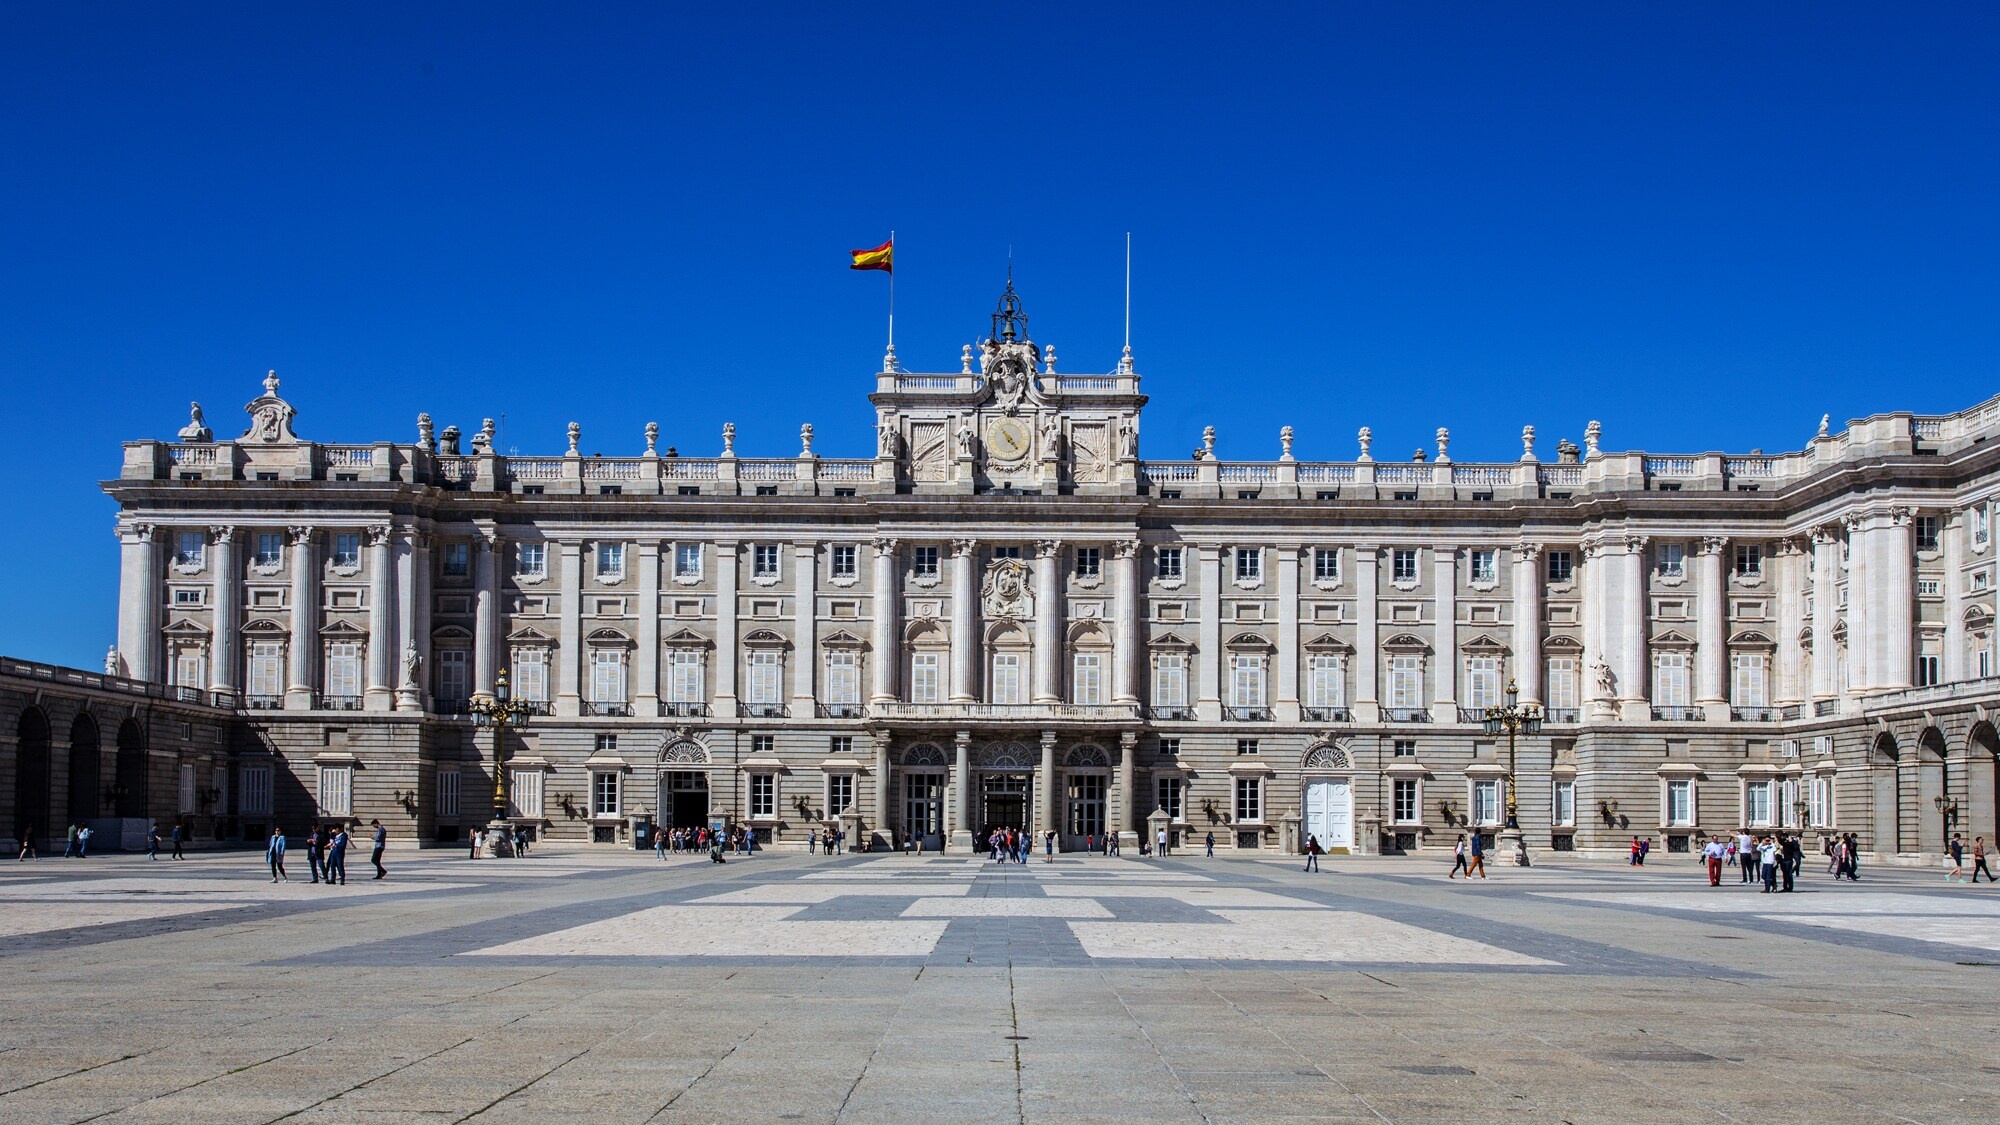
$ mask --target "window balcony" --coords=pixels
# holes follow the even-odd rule
[[[661,717],[688,718],[704,718],[710,715],[710,705],[704,702],[662,701],[659,705]]]
[[[1477,724],[1484,723],[1487,707],[1476,707],[1458,706],[1457,711],[1457,722],[1464,724]]]
[[[433,711],[439,715],[452,716],[462,716],[470,714],[469,700],[462,698],[458,699],[444,698],[440,697],[434,700]]]
[[[1731,720],[1737,722],[1774,722],[1779,721],[1780,715],[1779,709],[1768,707],[1754,707],[1746,708],[1732,707],[1730,711]]]
[[[200,689],[182,686],[168,686],[165,690],[165,697],[178,702],[201,704],[208,702],[207,694]]]
[[[874,719],[937,722],[962,722],[966,721],[1040,723],[1056,721],[1077,721],[1131,722],[1139,719],[1138,706],[1129,704],[1079,704],[1057,703],[1018,704],[968,703],[916,703],[898,701],[870,704],[870,714]]]
[[[786,706],[781,703],[739,703],[739,716],[749,718],[785,718],[788,714]]]
[[[1196,715],[1192,708],[1183,706],[1149,708],[1147,713],[1149,718],[1158,721],[1192,721]]]
[[[1551,724],[1574,725],[1579,721],[1579,708],[1549,708],[1546,712],[1545,723]]]
[[[1780,720],[1797,720],[1803,718],[1803,707],[1799,704],[1791,704],[1780,708]]]
[[[1651,708],[1652,718],[1657,721],[1674,722],[1702,722],[1705,718],[1705,712],[1702,708],[1687,706],[1655,706]]]
[[[1385,721],[1392,723],[1428,723],[1431,717],[1428,709],[1420,707],[1390,707],[1382,709]]]
[[[362,697],[357,695],[327,695],[321,697],[319,704],[321,709],[340,711],[358,711],[362,709]]]
[[[526,700],[516,699],[516,704],[525,709],[527,714],[535,716],[547,716],[553,713],[552,702],[545,699],[539,700]]]
[[[597,717],[628,717],[632,715],[632,706],[626,701],[617,701],[586,700],[582,703],[583,715]]]
[[[283,695],[265,695],[245,695],[244,700],[244,708],[250,710],[280,710],[283,706]]]
[[[1259,707],[1226,707],[1224,711],[1224,720],[1230,722],[1267,722],[1272,721],[1272,713],[1269,708]]]
[[[822,718],[847,719],[856,719],[864,717],[865,713],[863,705],[856,703],[840,703],[834,704],[822,703],[817,705],[817,715]]]
[[[1304,707],[1302,713],[1304,721],[1324,723],[1346,723],[1352,721],[1350,709],[1344,706],[1322,706],[1320,707]]]
[[[1814,717],[1826,717],[1834,715],[1837,709],[1837,700],[1819,700],[1814,702]]]

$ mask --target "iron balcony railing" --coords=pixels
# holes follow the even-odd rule
[[[1323,706],[1315,707],[1309,706],[1302,709],[1303,720],[1310,722],[1333,723],[1344,723],[1352,721],[1350,709],[1344,706]]]
[[[1651,709],[1652,718],[1657,721],[1680,722],[1700,722],[1705,720],[1705,712],[1702,708],[1687,706],[1656,706]]]
[[[704,718],[709,716],[710,712],[709,704],[702,702],[678,701],[662,701],[659,706],[661,717],[690,718]]]
[[[1419,707],[1391,707],[1383,709],[1383,714],[1386,721],[1393,723],[1428,723],[1431,717],[1428,709]]]

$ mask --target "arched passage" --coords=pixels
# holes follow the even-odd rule
[[[147,810],[147,757],[143,727],[135,717],[121,724],[118,732],[114,780],[117,816],[130,818],[144,818]]]
[[[1901,776],[1898,747],[1893,737],[1884,731],[1874,742],[1870,756],[1870,768],[1873,784],[1871,843],[1877,853],[1890,853],[1901,850],[1899,786]]]
[[[50,806],[50,729],[46,716],[39,708],[29,707],[18,722],[14,803],[15,817],[14,834],[17,841],[31,833],[38,842],[47,841]]]
[[[1913,768],[1914,776],[1902,788],[1904,799],[1911,804],[1903,809],[1905,824],[1915,824],[1914,840],[1915,850],[1930,852],[1943,852],[1947,833],[1941,808],[1946,790],[1946,744],[1942,734],[1936,727],[1927,727],[1919,734],[1917,759],[1907,768]]]
[[[84,822],[98,816],[102,749],[97,722],[87,713],[79,713],[73,722],[70,731],[67,760],[66,815],[68,823]]]
[[[1967,773],[1967,808],[1963,822],[1968,835],[1985,837],[1989,847],[2000,841],[2000,736],[1990,722],[1980,722],[1974,726],[1968,736]]]

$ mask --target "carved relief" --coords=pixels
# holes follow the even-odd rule
[[[1032,617],[1034,612],[1033,596],[1030,592],[1030,573],[1026,563],[1017,559],[997,559],[990,563],[981,588],[982,612],[988,619],[1005,618],[1018,619]]]
[[[265,393],[245,406],[245,410],[251,417],[251,423],[240,440],[261,443],[295,443],[299,440],[292,430],[292,422],[296,412],[290,404],[277,395],[279,378],[271,370],[263,381]]]
[[[1070,448],[1072,456],[1071,477],[1078,483],[1105,483],[1111,479],[1112,454],[1107,426],[1101,422],[1091,423],[1073,423],[1070,432]]]
[[[947,448],[946,424],[941,421],[918,421],[911,424],[911,479],[920,482],[943,482],[949,479],[949,452]]]

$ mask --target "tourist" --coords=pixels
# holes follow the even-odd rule
[[[1786,836],[1780,844],[1780,857],[1781,893],[1789,893],[1794,891],[1794,882],[1799,873],[1800,866],[1802,862],[1802,849],[1797,836]]]
[[[1727,846],[1720,837],[1710,837],[1702,850],[1702,857],[1711,886],[1720,886],[1721,874],[1727,851]]]
[[[386,831],[379,820],[371,820],[372,833],[371,842],[371,862],[376,869],[375,880],[386,878],[386,869],[382,862],[386,844]]]
[[[307,843],[308,858],[313,884],[321,883],[324,868],[323,841],[320,826],[314,825],[309,832]]]
[[[87,858],[88,843],[93,833],[88,823],[84,822],[78,826],[77,835],[77,858]]]
[[[1850,832],[1845,834],[1844,843],[1847,859],[1847,876],[1850,882],[1858,881],[1858,870],[1859,862],[1858,839],[1854,833]]]
[[[818,832],[816,828],[814,830],[809,831],[808,842],[808,849],[809,855],[818,855]]]
[[[1319,868],[1319,857],[1322,851],[1321,847],[1315,835],[1309,834],[1307,839],[1306,850],[1306,862],[1303,870],[1309,872],[1317,872]]]
[[[1775,893],[1777,889],[1778,846],[1775,837],[1767,836],[1757,843],[1754,854],[1760,869],[1763,887],[1760,893]]]
[[[513,831],[513,853],[515,858],[523,858],[528,855],[531,843],[531,835],[526,825],[516,825]]]
[[[1466,872],[1469,881],[1475,869],[1483,881],[1487,878],[1485,869],[1483,836],[1475,830],[1470,836],[1469,842],[1470,862]]]
[[[1947,858],[1945,864],[1947,868],[1946,881],[1964,882],[1963,853],[1962,835],[1954,833],[1947,846]]]
[[[272,882],[289,881],[284,866],[284,856],[288,844],[281,828],[274,827],[267,845],[267,860],[272,876]]]
[[[326,883],[330,886],[334,884],[337,878],[339,884],[344,886],[346,882],[345,862],[346,852],[349,845],[349,837],[343,825],[338,825],[333,828],[326,864]]]
[[[1163,828],[1157,834],[1156,850],[1159,856],[1164,857],[1169,854],[1168,845],[1169,839],[1167,830]]]
[[[20,834],[20,847],[17,857],[17,862],[31,857],[39,859],[34,840],[34,828],[32,824],[27,824],[22,827]]]
[[[1973,846],[1974,867],[1971,881],[1976,884],[1981,873],[1985,873],[1990,884],[1999,880],[1995,879],[1992,870],[1988,867],[1984,836],[1976,836]]]
[[[726,859],[723,854],[723,843],[720,834],[709,834],[709,856],[713,864],[726,864]]]
[[[668,834],[656,825],[653,826],[652,839],[657,860],[665,861],[668,844]]]
[[[1057,834],[1054,830],[1046,830],[1044,834],[1045,863],[1052,863],[1055,849]]]
[[[174,825],[172,831],[172,846],[171,859],[178,860],[184,860],[183,845],[185,831],[183,823],[177,821]]]
[[[1205,853],[1206,857],[1212,858],[1214,854],[1214,849],[1215,837],[1212,830],[1206,833],[1205,844]]]
[[[1469,864],[1466,837],[1465,833],[1459,833],[1453,850],[1454,860],[1453,866],[1448,875],[1448,879],[1454,879],[1460,870],[1466,871],[1469,879],[1471,874]]]
[[[1739,835],[1737,841],[1737,854],[1741,870],[1740,884],[1748,884],[1753,882],[1757,861],[1756,842],[1746,828]]]
[[[149,845],[149,860],[158,861],[160,847],[162,842],[159,827],[156,821],[150,823],[148,831]]]
[[[1638,866],[1642,864],[1642,851],[1639,837],[1635,835],[1631,840],[1628,851],[1628,866]]]
[[[1828,858],[1827,874],[1831,876],[1837,876],[1841,861],[1840,855],[1841,843],[1838,837],[1822,837],[1823,852]]]
[[[469,859],[476,859],[480,858],[485,835],[484,830],[476,828],[469,834]]]
[[[75,822],[67,825],[66,836],[66,845],[63,858],[76,858],[79,829]]]
[[[1650,851],[1650,837],[1641,837],[1639,844],[1638,865],[1643,866]]]

